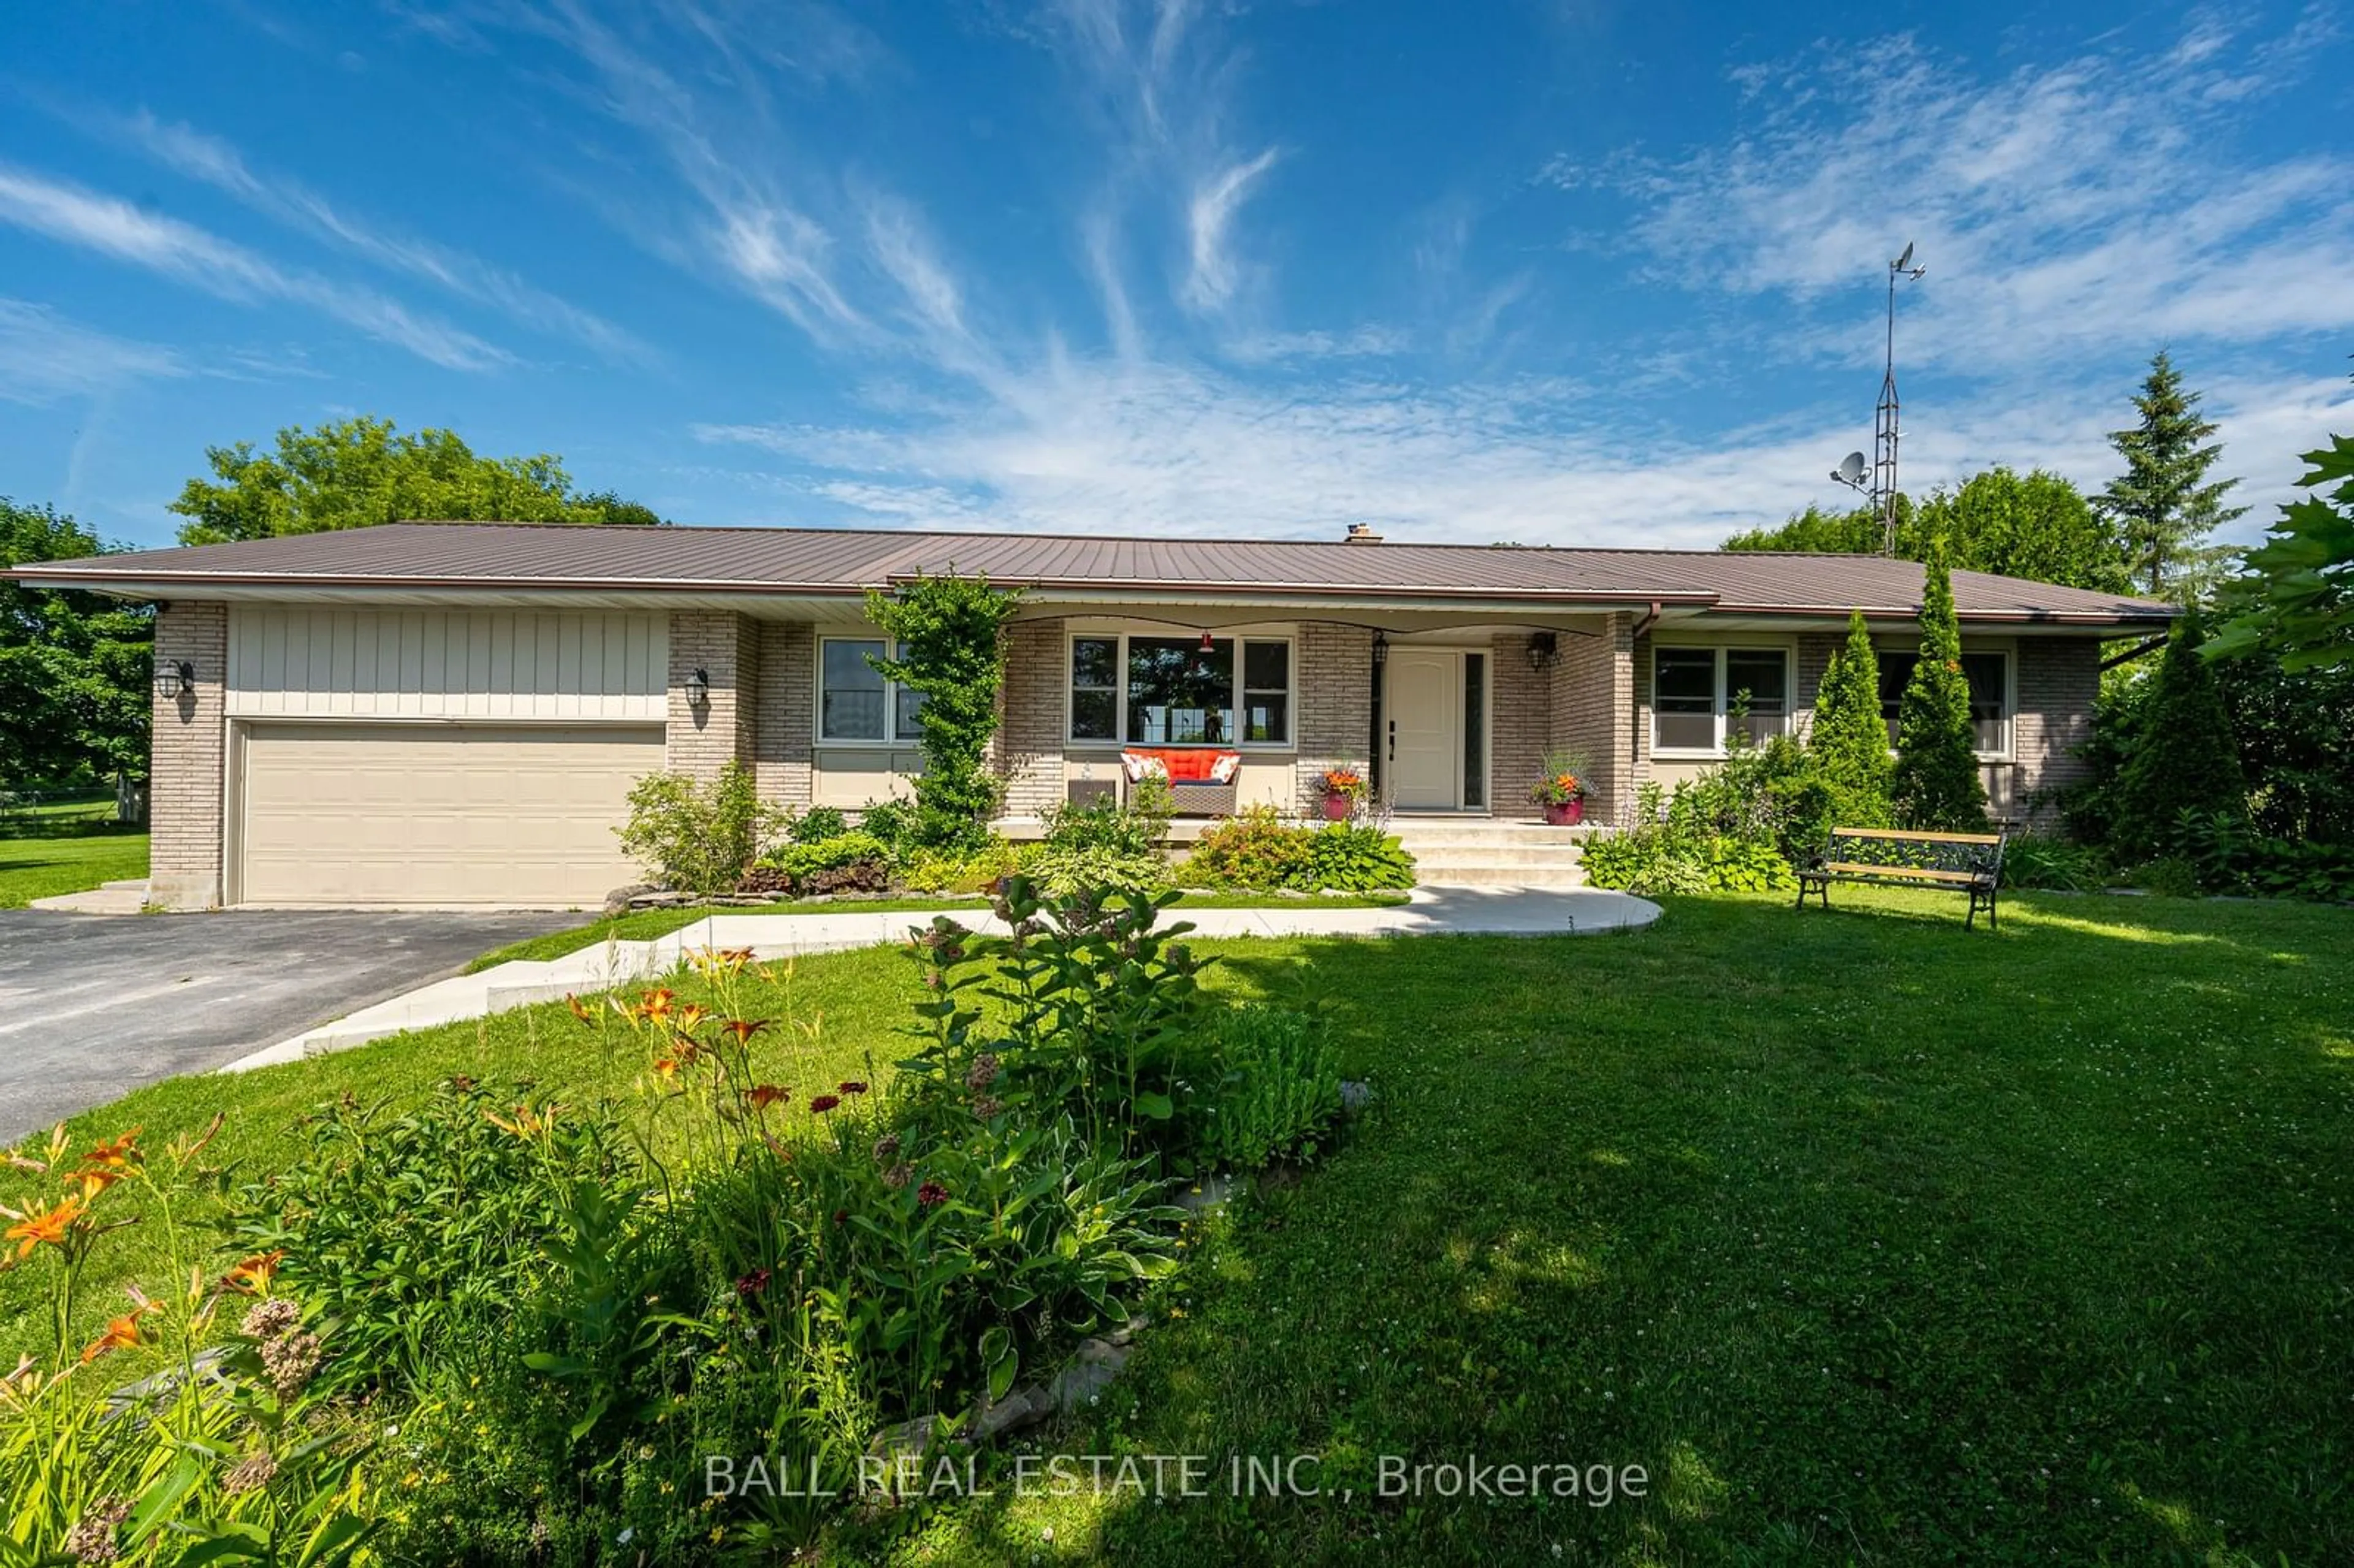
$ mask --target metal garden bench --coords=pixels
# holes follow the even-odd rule
[[[1997,902],[2006,833],[1962,833],[1835,827],[1827,848],[1797,871],[1799,882],[1797,908],[1803,909],[1810,892],[1827,910],[1829,884],[1834,882],[1946,889],[1967,894],[1970,901],[1966,928],[1974,927],[1975,916],[1981,906],[1988,912],[1990,930],[1997,927]]]

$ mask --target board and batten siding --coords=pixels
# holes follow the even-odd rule
[[[546,613],[496,611],[370,611],[263,606],[233,608],[229,618],[226,706],[230,717],[663,723],[667,712],[667,617],[660,613]]]

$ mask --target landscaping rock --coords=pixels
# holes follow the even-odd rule
[[[892,1465],[902,1457],[920,1458],[929,1450],[938,1425],[937,1418],[927,1415],[880,1428],[870,1441],[867,1451],[869,1457]]]
[[[975,1407],[961,1432],[967,1443],[978,1445],[1037,1424],[1054,1412],[1054,1404],[1044,1389],[1032,1388],[1013,1390],[1004,1400],[991,1403],[985,1400]]]
[[[1090,1340],[1081,1347],[1081,1351],[1054,1380],[1048,1392],[1055,1410],[1068,1414],[1087,1408],[1116,1379],[1131,1351],[1127,1347],[1114,1346],[1100,1340]]]
[[[657,885],[637,884],[616,889],[608,894],[604,902],[603,912],[607,916],[617,916],[627,914],[640,897],[661,891]]]

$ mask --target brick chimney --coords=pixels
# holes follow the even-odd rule
[[[1379,545],[1384,537],[1373,530],[1371,524],[1363,523],[1352,523],[1348,527],[1345,543],[1355,545]]]

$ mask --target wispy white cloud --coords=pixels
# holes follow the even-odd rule
[[[692,85],[577,0],[550,0],[546,8],[518,4],[501,10],[500,20],[563,46],[590,74],[582,95],[590,105],[653,143],[695,204],[676,238],[673,213],[623,215],[622,221],[671,260],[690,271],[716,264],[733,284],[778,311],[823,346],[865,335],[870,325],[844,288],[835,235],[805,195],[790,190],[784,173],[807,167],[779,137],[770,116],[769,82],[760,65],[747,66],[726,31],[690,5],[633,13],[641,26],[676,21],[665,35],[675,44],[697,39],[689,57],[710,62],[701,79]]]
[[[1264,331],[1231,337],[1220,344],[1225,358],[1248,365],[1299,361],[1391,357],[1407,354],[1414,346],[1413,335],[1398,328],[1370,323],[1340,333],[1320,329],[1299,331]]]
[[[1197,312],[1213,313],[1225,307],[1235,292],[1239,265],[1233,253],[1232,230],[1235,213],[1278,158],[1277,149],[1269,148],[1249,160],[1232,164],[1196,185],[1188,210],[1191,265],[1182,291],[1186,302]]]
[[[1564,186],[1615,188],[1637,204],[1629,240],[1659,277],[1703,292],[1780,297],[1794,308],[1787,349],[1876,359],[1867,324],[1873,268],[1910,238],[1932,269],[1926,285],[1907,297],[1906,360],[1974,375],[2051,362],[2056,353],[2175,339],[2253,344],[2286,332],[2343,330],[2354,321],[2354,161],[2327,153],[2259,161],[2240,147],[2237,118],[2247,84],[2282,85],[2285,61],[2209,16],[2155,55],[2119,46],[1984,81],[1907,38],[1870,45],[1875,69],[1855,72],[1826,46],[1799,59],[1736,72],[1755,118],[1733,143],[1663,159],[1628,157],[1590,168],[1556,159],[1546,174]],[[1852,331],[1825,332],[1823,323],[1842,317]]]
[[[141,210],[128,202],[0,164],[0,220],[174,279],[220,298],[239,302],[282,301],[314,309],[369,335],[450,369],[492,369],[512,361],[505,352],[454,326],[415,313],[390,297],[284,267],[185,222]]]
[[[1275,537],[1333,537],[1348,521],[1375,521],[1398,539],[1710,547],[1731,533],[1845,496],[1826,480],[1827,456],[1850,439],[1844,410],[1813,408],[1760,426],[1708,435],[1637,429],[1614,417],[1609,397],[1589,387],[1536,378],[1479,387],[1362,378],[1308,391],[1260,387],[1199,367],[1065,360],[1039,368],[1016,399],[938,407],[862,426],[705,425],[695,433],[716,447],[753,450],[781,461],[789,493],[836,508],[870,524]],[[1994,462],[2044,464],[2093,484],[2114,465],[2105,440],[2117,410],[2091,405],[2055,423],[2051,408],[2028,397],[1972,404],[1907,445],[1908,481],[1922,490]],[[2295,461],[2269,461],[2354,416],[2354,387],[2342,381],[2290,384],[2218,382],[2209,398],[2232,450],[2260,458],[2262,471],[2242,498],[2263,507],[2285,496]]]
[[[185,376],[192,372],[179,354],[165,346],[120,338],[80,324],[39,303],[0,298],[0,399],[37,407],[71,397],[98,396],[141,381]]]
[[[164,122],[143,111],[128,118],[74,117],[104,134],[127,142],[177,173],[217,188],[275,220],[376,264],[430,282],[454,294],[491,307],[524,327],[578,344],[611,361],[644,365],[657,358],[651,346],[607,320],[463,251],[386,228],[350,215],[301,182],[256,172],[235,145],[185,124]]]

